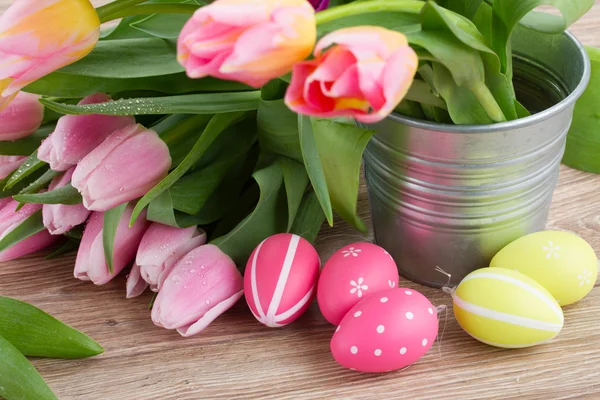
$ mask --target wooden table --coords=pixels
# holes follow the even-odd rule
[[[97,339],[106,348],[104,355],[88,360],[33,360],[36,366],[60,399],[101,400],[192,399],[371,399],[405,398],[410,399],[600,399],[600,289],[596,288],[586,299],[565,309],[566,324],[561,334],[548,345],[522,350],[501,350],[476,342],[460,329],[451,312],[441,316],[441,329],[438,341],[425,357],[404,371],[385,374],[361,374],[344,369],[335,362],[329,351],[329,341],[335,328],[325,321],[315,304],[295,323],[280,329],[265,328],[254,319],[243,300],[218,319],[203,333],[188,339],[153,325],[147,307],[152,295],[148,294],[132,300],[125,300],[124,278],[120,277],[107,285],[99,287],[73,279],[74,254],[49,261],[33,256],[0,265],[0,294],[30,302]],[[562,167],[548,227],[576,232],[590,242],[600,253],[600,177]],[[337,219],[334,228],[324,227],[318,239],[317,247],[324,261],[343,244],[366,239]],[[571,30],[587,44],[599,46],[600,1],[592,11]],[[418,288],[436,304],[451,304],[450,298],[440,291],[402,281],[402,285]],[[359,207],[362,216],[369,221],[367,198],[362,186]],[[0,0],[0,11],[6,7],[10,0]]]

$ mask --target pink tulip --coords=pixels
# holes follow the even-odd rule
[[[0,141],[19,139],[28,136],[36,131],[40,126],[44,117],[44,107],[38,100],[38,96],[20,91],[15,98],[7,104],[3,110],[0,106]]]
[[[4,179],[11,173],[19,167],[27,158],[23,156],[0,156],[0,179]]]
[[[314,10],[307,0],[217,0],[212,3],[199,9],[185,25],[178,39],[178,60],[185,68],[190,78],[199,78],[207,76],[242,82],[254,87],[260,87],[270,80],[290,71],[295,63],[305,59],[310,54],[316,39],[316,24]]]
[[[27,204],[18,211],[15,211],[19,203],[11,198],[0,199],[0,240],[16,228],[25,220],[41,208],[40,204]],[[12,260],[28,254],[36,252],[50,245],[55,242],[56,238],[52,236],[45,230],[37,233],[32,236],[17,243],[0,253],[0,262]]]
[[[411,85],[418,66],[418,56],[409,46],[406,37],[400,33],[379,27],[352,27],[339,30],[326,35],[318,42],[314,52],[315,59],[298,63],[294,67],[291,82],[285,97],[285,101],[288,107],[297,113],[320,117],[351,117],[365,123],[374,123],[383,119],[390,114],[406,94]]]
[[[113,133],[99,146],[82,159],[73,173],[72,184],[83,195],[83,203],[87,209],[95,211],[105,211],[125,202],[141,197],[166,176],[171,165],[171,159],[168,148],[155,132],[138,124],[134,124]]]
[[[68,231],[74,227],[81,224],[86,221],[91,212],[81,204],[74,205],[54,204],[47,204],[43,206],[43,221],[44,225],[52,235],[61,235]],[[55,177],[49,185],[49,191],[63,187],[70,182],[74,169],[74,167],[60,176]]]
[[[97,285],[103,285],[110,281],[124,269],[134,258],[139,244],[150,223],[146,221],[145,214],[140,215],[133,226],[129,229],[129,222],[134,206],[128,205],[122,215],[117,228],[114,247],[113,273],[110,273],[104,254],[103,237],[103,227],[104,213],[96,212],[92,213],[86,226],[77,255],[74,272],[74,276],[80,280],[91,281]]]
[[[48,163],[54,171],[65,171],[75,165],[99,145],[113,132],[131,125],[135,124],[135,118],[128,116],[84,115],[65,115],[59,119],[55,130],[41,145],[38,150],[38,159]],[[97,93],[80,100],[79,105],[104,103],[112,100],[109,95]]]
[[[233,306],[243,296],[243,279],[234,262],[216,246],[208,244],[198,247],[187,254],[178,262],[166,279],[155,301],[152,311],[152,319],[155,325],[170,329],[176,329],[182,336],[186,337],[199,333],[221,314]]]
[[[70,64],[82,58],[92,50],[99,38],[100,21],[96,12],[89,0],[16,0],[0,17],[0,100],[0,104],[4,103],[19,90],[34,81],[62,67]]]
[[[137,280],[142,280],[149,283],[152,291],[158,292],[167,275],[177,262],[186,254],[193,249],[206,243],[206,232],[195,227],[183,228],[173,227],[157,223],[153,223],[145,233],[138,249],[136,260],[136,265],[140,270],[140,274],[132,273],[128,278],[128,287],[135,288],[139,287]],[[132,292],[128,291],[127,297],[135,297]]]
[[[140,270],[140,266],[135,262],[130,272],[127,277],[126,286],[126,298],[131,298],[136,297],[140,295],[148,288],[149,284],[145,280],[141,278]]]

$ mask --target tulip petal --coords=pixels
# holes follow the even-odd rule
[[[44,225],[52,235],[61,235],[68,231],[74,227],[81,224],[86,221],[91,212],[81,204],[72,205],[56,204],[45,204],[43,207],[43,221]],[[55,177],[49,186],[49,190],[53,190],[64,186],[70,182],[74,169],[74,167],[60,176]]]
[[[243,295],[243,289],[229,298],[221,302],[209,310],[196,322],[185,327],[177,328],[177,332],[184,337],[188,337],[196,334],[202,331],[220,315],[235,305]]]
[[[140,265],[134,264],[127,278],[126,285],[126,298],[133,298],[138,296],[142,294],[148,287],[148,283],[141,278],[140,271]]]
[[[20,91],[15,97],[0,113],[0,140],[14,140],[26,137],[35,132],[41,124],[44,116],[44,107],[38,100],[38,96]]]
[[[90,260],[90,255],[93,243],[94,243],[99,235],[101,237],[104,213],[98,212],[93,212],[88,220],[79,246],[74,271],[75,278],[82,280],[89,281],[90,279],[87,273],[91,261],[104,261],[104,256],[102,256],[101,260]]]
[[[23,156],[0,156],[0,179],[4,179],[6,177],[20,166],[27,158]]]

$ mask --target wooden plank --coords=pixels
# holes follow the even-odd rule
[[[150,294],[131,300],[125,300],[123,277],[101,287],[75,280],[72,275],[75,255],[69,255],[53,260],[45,260],[40,256],[33,256],[0,265],[0,294],[30,302],[99,340],[107,351],[102,356],[87,360],[34,360],[35,365],[61,399],[146,400],[157,399],[363,399],[368,398],[455,399],[600,399],[600,329],[600,289],[596,289],[583,301],[565,309],[566,324],[563,331],[551,344],[523,350],[500,350],[478,343],[460,329],[450,312],[441,316],[440,339],[424,358],[406,370],[387,374],[366,375],[345,370],[336,364],[329,351],[329,341],[334,330],[321,316],[315,303],[297,323],[280,329],[266,329],[255,321],[243,301],[217,320],[202,334],[186,339],[173,332],[154,327],[147,311]],[[561,167],[561,173],[551,212],[549,227],[574,232],[586,238],[600,254],[600,176]],[[347,243],[366,239],[337,219],[334,228],[324,227],[316,245],[324,261],[337,249]],[[600,21],[600,1],[595,8],[571,30],[587,44],[600,46],[597,28]],[[403,281],[403,285],[420,290],[436,304],[451,305],[451,299],[441,292]],[[369,221],[368,202],[363,184],[359,202],[360,214]],[[10,3],[6,0],[0,0],[0,12]]]

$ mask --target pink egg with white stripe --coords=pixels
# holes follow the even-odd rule
[[[246,267],[244,281],[244,287],[246,300],[252,312],[258,321],[269,327],[280,327],[291,323],[303,314],[309,306],[315,295],[320,265],[318,253],[309,242],[297,235],[285,233],[272,236],[263,241],[252,253]]]
[[[412,289],[398,288],[384,291],[371,295],[354,306],[341,321],[334,334],[330,344],[333,356],[341,366],[363,372],[386,372],[401,369],[417,361],[430,349],[436,338],[438,331],[438,318],[436,309],[426,297]]]
[[[350,309],[364,298],[374,293],[396,287],[399,280],[399,276],[397,266],[388,252],[380,246],[366,242],[360,242],[348,245],[335,252],[325,264],[318,283],[317,296],[319,307],[323,315],[330,323],[337,325]]]

